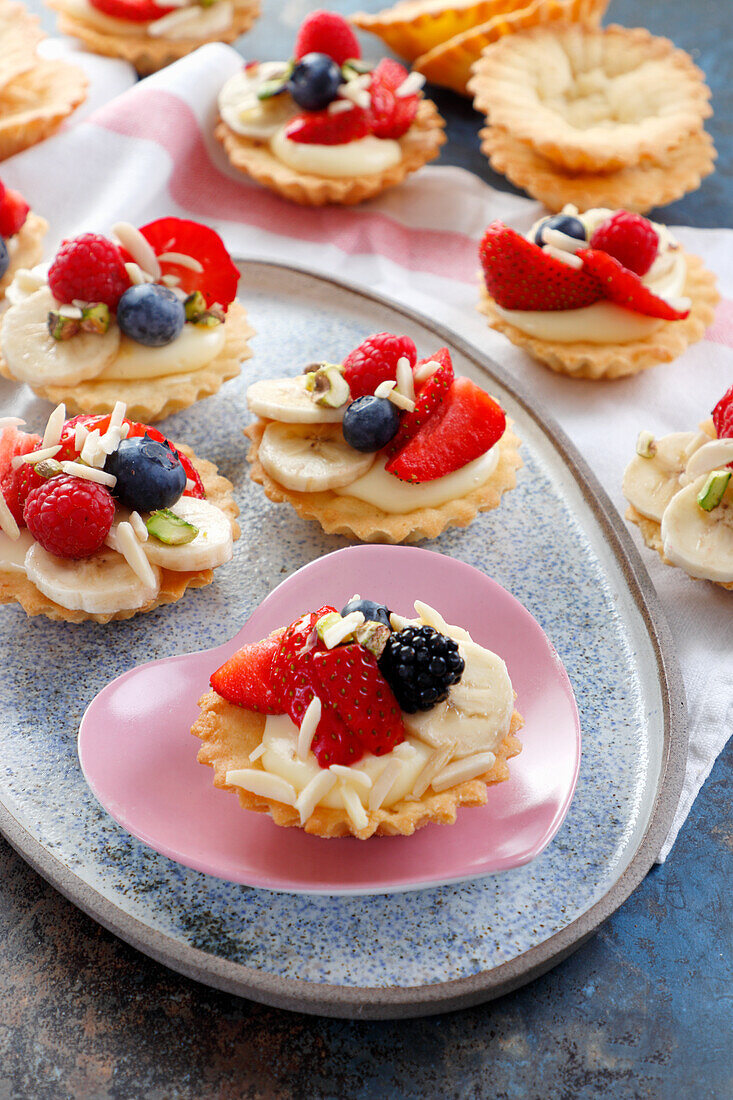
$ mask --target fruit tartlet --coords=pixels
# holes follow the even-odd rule
[[[252,333],[242,306],[235,299],[239,274],[220,238],[212,229],[195,222],[172,217],[156,220],[138,229],[124,221],[113,228],[113,240],[91,232],[63,242],[51,264],[17,271],[5,294],[10,304],[0,326],[0,374],[29,385],[35,393],[54,403],[63,401],[71,412],[107,414],[123,399],[131,417],[148,422],[164,418],[219,390],[223,382],[239,374],[241,362],[252,354],[246,340]]]
[[[413,340],[382,332],[365,340],[340,363],[310,363],[299,376],[256,381],[247,390],[247,402],[257,420],[244,431],[253,440],[247,457],[252,464],[251,478],[262,485],[270,500],[289,503],[303,518],[317,520],[326,533],[350,535],[363,541],[395,543],[434,538],[449,526],[467,526],[479,512],[497,508],[504,491],[515,488],[519,442],[500,404],[469,378],[455,375],[447,347],[419,362]]]
[[[174,4],[162,0],[46,0],[47,4],[58,12],[58,29],[81,40],[86,48],[101,55],[121,58],[131,63],[140,75],[148,75],[181,58],[208,42],[232,43],[252,27],[260,13],[260,0],[178,0]]]
[[[479,308],[488,317],[490,326],[554,371],[578,378],[615,378],[633,374],[681,355],[688,345],[700,339],[713,318],[718,297],[715,278],[697,257],[685,252],[667,228],[628,211],[595,208],[582,213],[569,204],[561,214],[544,217],[535,222],[526,238],[500,222],[490,224],[479,247],[484,278]]]
[[[4,300],[6,288],[10,285],[18,269],[35,266],[41,258],[43,238],[48,228],[48,223],[39,215],[31,211],[29,205],[18,191],[5,187],[0,180],[0,302]]]
[[[482,147],[494,168],[555,211],[570,201],[582,208],[619,205],[639,213],[670,202],[699,187],[701,179],[713,171],[715,149],[703,123],[712,113],[709,88],[689,55],[664,38],[655,37],[643,28],[632,29],[614,25],[602,28],[575,23],[554,23],[505,35],[485,49],[468,84],[476,109],[486,114],[488,126],[481,133]]]
[[[447,624],[437,611],[417,601],[415,620],[401,617],[375,601],[354,596],[340,612],[325,605],[257,643],[244,646],[211,676],[211,690],[198,701],[202,711],[191,732],[203,741],[197,759],[215,770],[214,786],[238,794],[242,808],[270,814],[277,825],[298,827],[320,837],[406,835],[429,823],[454,824],[459,806],[486,804],[489,786],[509,778],[508,760],[522,749],[515,735],[524,723],[514,707],[515,696],[506,666],[501,657],[477,644],[464,629]]]
[[[628,503],[627,518],[638,526],[646,545],[657,552],[666,564],[677,566],[694,578],[712,581],[729,590],[733,588],[733,391],[732,385],[713,409],[712,419],[701,423],[699,431],[677,432],[655,439],[650,431],[641,431],[637,442],[635,455],[624,473],[623,491]]]
[[[302,205],[356,204],[399,183],[437,155],[445,139],[443,121],[432,102],[422,97],[423,76],[408,73],[399,63],[385,58],[375,68],[362,61],[359,43],[346,21],[335,13],[317,11],[305,20],[296,39],[294,58],[286,62],[250,63],[226,82],[219,96],[220,121],[215,131],[234,167],[281,195]]]
[[[231,559],[233,542],[239,535],[231,484],[217,473],[216,467],[181,444],[173,444],[156,429],[129,419],[120,401],[108,417],[79,416],[66,420],[63,404],[52,412],[42,437],[21,430],[22,419],[0,418],[0,603],[18,602],[29,616],[43,614],[53,620],[109,622],[179,600],[188,588],[211,583],[214,569]]]

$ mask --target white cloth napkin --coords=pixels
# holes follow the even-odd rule
[[[641,426],[657,434],[696,428],[733,380],[733,231],[681,228],[675,231],[686,249],[700,254],[718,276],[723,300],[708,336],[677,360],[625,381],[602,383],[569,380],[545,370],[488,327],[476,311],[477,244],[486,225],[497,217],[524,231],[541,212],[538,203],[496,191],[466,171],[454,168],[427,167],[401,186],[358,208],[303,209],[249,183],[230,167],[213,135],[218,88],[243,62],[231,47],[208,44],[186,59],[124,91],[82,121],[70,121],[64,132],[1,165],[5,182],[21,189],[50,221],[49,251],[65,236],[84,231],[106,231],[116,219],[140,223],[165,214],[193,217],[217,228],[236,257],[284,260],[350,279],[444,322],[490,355],[525,385],[558,421],[579,448],[621,512],[625,510],[620,481]],[[661,564],[656,554],[642,551],[676,639],[689,704],[690,748],[684,789],[674,824],[658,858],[663,861],[733,725],[733,595]]]

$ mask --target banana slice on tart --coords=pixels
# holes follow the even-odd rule
[[[709,580],[730,590],[733,586],[733,385],[713,408],[711,420],[703,424],[698,432],[674,433],[656,440],[650,432],[641,432],[637,444],[637,454],[628,465],[624,476],[623,490],[630,507],[626,516],[639,526],[646,544],[657,551],[665,562],[683,568],[692,578]]]
[[[507,760],[521,750],[515,735],[524,723],[514,708],[514,693],[506,665],[498,655],[475,643],[461,627],[453,628],[427,604],[415,603],[416,618],[406,620],[378,602],[355,595],[340,611],[328,605],[312,611],[258,643],[244,646],[210,676],[211,690],[198,702],[202,712],[191,731],[203,741],[198,760],[215,768],[215,785],[238,794],[242,808],[270,813],[277,824],[302,828],[322,837],[352,835],[364,840],[376,834],[410,834],[428,822],[454,823],[458,806],[484,804],[489,786],[509,777]]]
[[[215,467],[148,425],[130,420],[121,401],[109,416],[78,416],[68,420],[63,404],[53,410],[42,437],[22,430],[23,421],[13,418],[0,419],[0,603],[18,602],[29,615],[44,614],[50,618],[75,622],[91,619],[105,623],[178,600],[188,588],[210,583],[214,569],[230,560],[238,530],[230,483],[218,475]]]
[[[262,483],[270,500],[288,502],[304,517],[318,520],[325,531],[349,534],[366,541],[412,541],[437,535],[449,525],[466,525],[479,512],[498,506],[503,492],[515,486],[519,443],[499,403],[469,378],[457,376],[447,347],[418,362],[416,344],[408,337],[381,332],[366,339],[340,363],[310,363],[299,376],[255,381],[247,391],[248,406],[258,419],[245,430],[252,442],[249,454],[252,480]]]

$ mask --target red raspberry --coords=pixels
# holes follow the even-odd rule
[[[592,249],[598,249],[607,253],[613,257],[629,270],[640,276],[646,274],[651,267],[657,254],[659,242],[658,234],[649,220],[640,215],[621,210],[617,212],[600,224],[593,233],[589,243]]]
[[[6,188],[0,194],[0,236],[6,238],[15,234],[22,228],[30,211],[29,205],[18,191]]]
[[[406,357],[413,369],[417,359],[417,352],[414,342],[408,337],[400,337],[387,333],[379,333],[368,338],[344,359],[344,376],[350,388],[352,400],[365,395],[372,395],[380,383],[396,379],[397,363],[401,357]]]
[[[712,416],[718,438],[733,438],[733,386],[731,386],[716,405],[712,412]]]
[[[408,72],[402,65],[390,59],[383,59],[374,71],[369,89],[371,100],[371,131],[377,138],[397,140],[407,132],[416,116],[420,98],[416,95],[397,97],[396,91],[408,76]]]
[[[112,525],[115,511],[115,503],[109,491],[103,486],[88,480],[66,475],[52,478],[31,492],[25,503],[24,520],[35,540],[50,553],[60,557],[76,559],[90,557],[102,547]]]
[[[357,59],[361,57],[360,45],[353,30],[347,21],[340,14],[321,9],[313,12],[305,18],[300,28],[295,45],[294,58],[299,59],[311,52],[323,53],[331,57],[338,65],[342,65],[348,58]]]
[[[75,299],[91,302],[104,302],[110,309],[115,310],[121,296],[131,285],[119,248],[111,241],[100,235],[89,233],[63,242],[49,270],[49,285],[54,298],[61,303],[70,303]]]

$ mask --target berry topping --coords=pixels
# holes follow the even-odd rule
[[[439,406],[425,421],[414,436],[387,464],[386,469],[402,480],[415,483],[433,480],[458,470],[487,452],[503,435],[506,425],[505,415],[500,405],[476,384],[466,377],[457,377]]]
[[[365,752],[381,755],[390,751],[404,740],[405,731],[397,699],[380,671],[374,656],[356,642],[329,650],[315,652],[312,667],[317,693],[327,718],[334,712],[359,744],[361,750],[350,759],[352,763]],[[321,726],[312,745],[317,757],[321,742]],[[323,738],[325,751],[328,751],[328,738]]]
[[[411,367],[415,366],[417,355],[415,344],[409,337],[400,337],[387,333],[380,333],[369,337],[346,357],[343,363],[344,377],[349,386],[353,399],[366,395],[372,395],[381,382],[397,380],[397,364],[400,358],[407,358]]]
[[[430,359],[422,360],[416,366],[415,370],[432,362],[438,364],[437,368],[418,391],[415,409],[403,416],[399,430],[394,439],[390,448],[390,454],[397,454],[416,435],[429,417],[435,412],[450,390],[454,379],[454,374],[451,357],[447,348],[442,348]]]
[[[210,677],[211,687],[223,698],[233,704],[262,713],[273,714],[283,713],[272,687],[273,681],[272,671],[274,659],[280,645],[280,636],[270,636],[262,641],[242,647]]]
[[[369,135],[370,131],[369,117],[367,112],[358,106],[354,106],[333,115],[327,110],[317,111],[296,115],[286,127],[285,136],[293,142],[305,144],[338,145],[361,139]]]
[[[600,280],[584,267],[575,268],[552,256],[497,220],[488,227],[481,242],[479,253],[488,292],[500,307],[512,310],[562,310],[585,307],[603,298]]]
[[[186,473],[178,454],[170,444],[153,440],[147,435],[122,440],[117,449],[110,454],[105,463],[105,472],[112,474],[117,480],[113,490],[114,495],[124,506],[139,512],[148,512],[169,507],[181,497],[186,485]]]
[[[294,67],[288,83],[288,89],[294,101],[305,111],[322,111],[337,98],[339,88],[343,81],[340,66],[331,57],[324,53],[311,52],[302,57]]]
[[[399,428],[400,416],[398,408],[388,399],[365,395],[350,404],[346,410],[342,424],[344,438],[348,445],[359,451],[368,452],[378,451],[393,439]]]
[[[360,611],[364,616],[366,620],[380,623],[390,628],[390,611],[385,605],[381,605],[371,600],[354,597],[347,603],[341,611],[341,616],[344,617],[353,612]]]
[[[461,679],[466,664],[458,651],[458,643],[429,626],[410,626],[391,635],[379,660],[379,668],[392,689],[401,708],[408,713],[429,709],[447,698],[450,687]]]
[[[545,231],[550,229],[582,242],[586,242],[586,229],[582,221],[573,215],[556,214],[543,219],[536,231],[534,237],[534,242],[541,246],[550,242],[545,239]]]
[[[593,249],[579,253],[583,261],[585,271],[597,278],[607,299],[619,305],[641,314],[666,320],[678,320],[686,318],[689,314],[689,307],[683,310],[677,309],[648,289],[637,275],[623,266],[606,252]]]
[[[361,58],[361,52],[359,43],[353,30],[347,21],[338,13],[321,9],[313,12],[304,19],[296,39],[294,57],[299,59],[310,53],[315,52],[328,55],[340,66],[347,60]]]
[[[63,242],[48,272],[49,286],[54,297],[58,302],[67,304],[76,300],[105,303],[112,310],[116,309],[121,297],[130,285],[130,279],[125,269],[121,252],[113,242],[98,234],[88,233]]]
[[[596,228],[590,239],[590,247],[607,253],[616,259],[624,267],[640,276],[646,275],[656,258],[659,244],[659,237],[651,222],[640,215],[621,210],[615,213]]]
[[[105,487],[89,480],[66,475],[61,475],[50,479],[30,493],[24,506],[24,518],[31,535],[46,551],[59,557],[77,559],[89,557],[101,549],[111,528],[115,510],[114,500]]]
[[[419,98],[416,94],[404,96],[396,96],[396,91],[408,77],[408,71],[396,61],[384,58],[377,66],[372,76],[369,89],[371,100],[371,129],[373,134],[380,139],[398,139],[404,135],[410,127],[416,116],[419,104]]]
[[[134,341],[149,347],[160,347],[171,343],[180,333],[185,323],[185,310],[182,302],[168,287],[153,283],[131,286],[120,298],[117,311],[117,322],[122,333]]]
[[[0,235],[0,278],[2,278],[6,273],[10,265],[10,255],[4,238]]]
[[[162,274],[177,276],[180,289],[189,295],[198,290],[202,293],[208,306],[218,305],[226,309],[236,296],[239,274],[221,238],[214,230],[195,221],[167,216],[140,227],[140,232],[153,248],[158,258],[177,253],[193,260],[193,265],[176,263],[175,260],[160,259]]]
[[[15,234],[22,228],[30,211],[30,206],[18,191],[5,187],[0,195],[0,235],[6,238]]]
[[[43,483],[41,476],[37,474],[32,465],[24,464],[14,471],[11,464],[13,458],[38,449],[41,442],[41,436],[21,431],[13,427],[6,427],[0,434],[0,491],[19,527],[24,527],[23,508],[29,493]]]
[[[716,405],[712,412],[712,416],[718,438],[733,438],[733,386],[731,386]]]
[[[274,689],[279,695],[280,712],[287,713],[299,727],[305,712],[313,697],[311,670],[313,653],[320,644],[315,628],[318,619],[336,610],[330,606],[324,606],[317,611],[305,614],[289,626],[281,637],[273,668]]]
[[[175,10],[173,6],[169,7],[156,3],[152,0],[90,0],[93,7],[110,17],[131,22],[145,22],[154,21]]]

